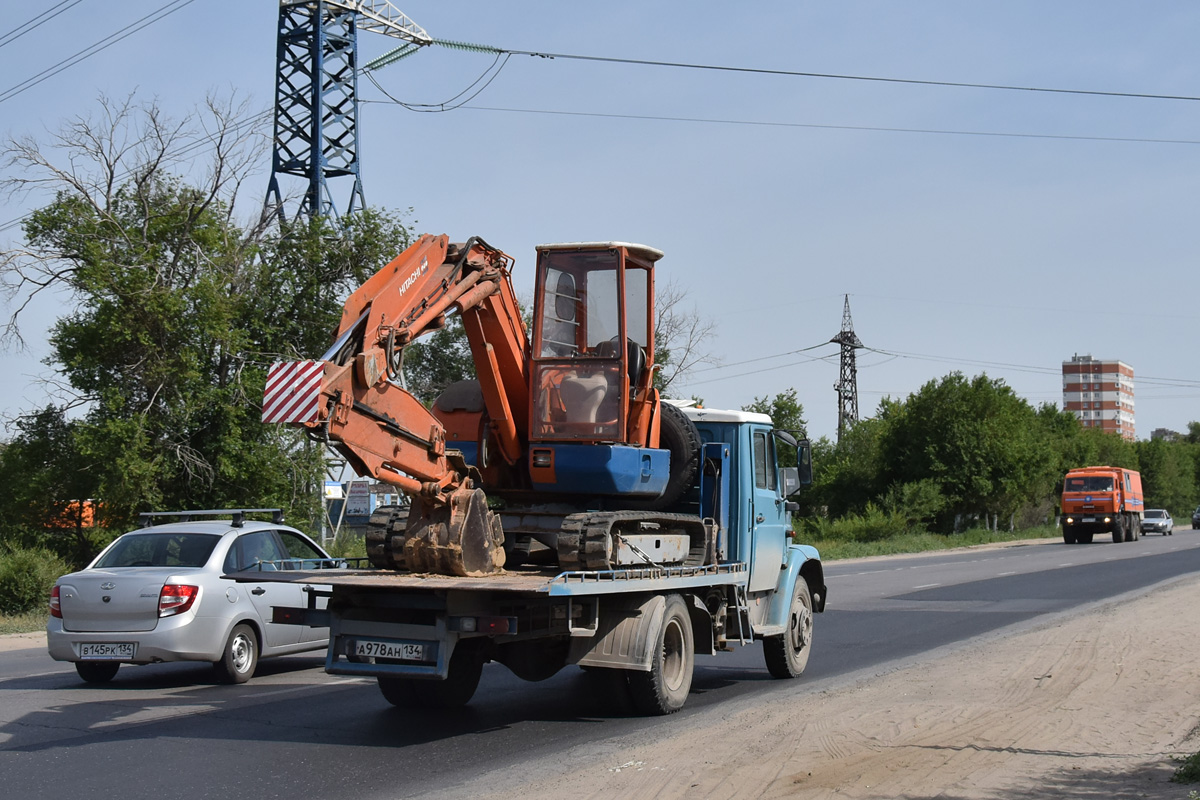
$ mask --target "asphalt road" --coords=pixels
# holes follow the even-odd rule
[[[688,706],[673,717],[648,719],[632,716],[600,674],[569,668],[541,684],[522,683],[497,664],[488,667],[472,705],[460,712],[403,712],[387,705],[371,681],[324,675],[320,656],[303,656],[263,662],[255,679],[243,686],[216,685],[206,665],[179,664],[124,668],[110,686],[96,688],[80,683],[71,665],[52,662],[41,648],[0,652],[0,790],[12,798],[63,798],[97,793],[126,799],[189,796],[350,798],[405,797],[427,793],[452,794],[456,783],[488,774],[509,782],[528,764],[543,759],[602,757],[614,742],[661,737],[690,724],[714,724],[725,711],[769,704],[781,693],[815,692],[951,647],[1119,596],[1135,596],[1160,583],[1200,573],[1200,534],[1179,527],[1173,537],[1145,537],[1134,543],[1067,546],[1056,542],[920,556],[840,562],[826,565],[829,609],[817,617],[814,650],[805,676],[799,681],[774,681],[767,676],[758,644],[700,660]]]

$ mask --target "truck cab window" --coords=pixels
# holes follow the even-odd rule
[[[777,482],[773,445],[773,440],[764,432],[756,432],[754,436],[753,448],[754,454],[754,474],[756,487],[762,489],[776,490]]]

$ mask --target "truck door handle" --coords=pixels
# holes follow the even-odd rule
[[[256,587],[250,591],[252,595],[259,596],[264,595],[266,590],[262,587]]]
[[[757,515],[756,519],[756,523],[763,523],[765,520],[765,516],[761,513]]]

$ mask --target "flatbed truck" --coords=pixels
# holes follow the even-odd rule
[[[618,671],[639,713],[664,715],[682,708],[691,686],[695,654],[712,654],[761,641],[767,668],[775,678],[796,678],[804,671],[812,647],[814,614],[825,610],[827,594],[819,553],[811,546],[792,543],[789,497],[812,479],[809,444],[773,427],[769,416],[745,411],[717,411],[693,407],[682,409],[700,435],[699,464],[693,484],[673,511],[702,521],[708,557],[689,560],[670,549],[696,547],[696,537],[661,536],[652,516],[629,510],[579,509],[581,524],[597,525],[611,569],[564,569],[560,563],[527,563],[486,575],[465,577],[373,569],[323,569],[316,580],[311,569],[285,569],[296,564],[277,564],[273,570],[229,576],[237,580],[301,582],[312,586],[306,608],[275,608],[275,622],[330,627],[326,671],[332,674],[375,677],[385,699],[396,706],[455,707],[473,699],[485,662],[498,662],[526,681],[544,680],[568,665]],[[799,467],[780,468],[776,453],[779,441],[796,447]],[[546,515],[559,520],[564,509],[554,506]],[[581,530],[580,541],[596,542]],[[570,530],[571,514],[560,524]]]

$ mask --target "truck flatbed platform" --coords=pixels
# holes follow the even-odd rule
[[[744,561],[698,567],[666,567],[650,566],[618,570],[558,572],[554,570],[522,568],[479,577],[461,577],[367,569],[319,569],[285,570],[264,568],[228,574],[226,578],[240,582],[270,582],[314,584],[371,590],[469,591],[528,594],[551,596],[576,596],[661,591],[665,589],[744,584],[748,578],[748,568]]]

